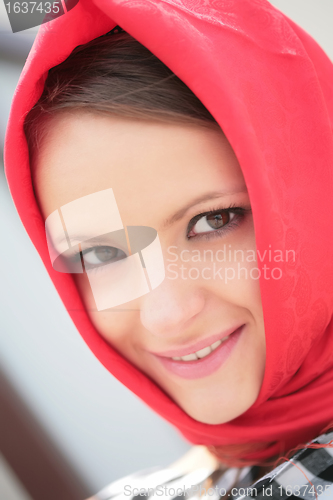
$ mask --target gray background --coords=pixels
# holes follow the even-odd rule
[[[0,168],[0,230],[1,238],[0,257],[0,363],[8,376],[40,422],[94,493],[113,480],[137,470],[156,465],[167,465],[188,450],[189,446],[174,429],[156,415],[108,373],[99,363],[83,342],[73,325],[45,271],[39,257],[19,220],[9,194],[2,168]],[[12,96],[27,53],[37,32],[36,28],[12,35],[3,2],[0,1],[0,146],[2,151],[4,134]],[[321,45],[333,61],[333,38],[332,34],[333,0],[273,0],[272,3],[308,31]],[[0,498],[6,500],[28,500],[27,495],[0,455]]]

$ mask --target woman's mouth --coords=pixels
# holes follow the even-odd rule
[[[194,361],[198,359],[201,359],[207,356],[217,348],[223,342],[224,342],[229,339],[230,336],[228,336],[215,342],[211,345],[195,352],[187,355],[178,357],[177,356],[173,357],[170,358],[176,361],[183,361],[187,362],[190,361]]]
[[[190,379],[201,378],[209,375],[216,371],[229,358],[241,335],[245,326],[244,324],[228,333],[221,333],[219,339],[213,338],[213,342],[208,345],[209,339],[200,342],[191,347],[166,352],[158,354],[152,353],[165,368],[170,372],[183,378]],[[206,342],[206,346],[202,347],[203,342]]]

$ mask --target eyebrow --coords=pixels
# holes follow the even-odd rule
[[[212,199],[219,198],[223,197],[247,192],[246,185],[242,189],[238,190],[218,192],[209,192],[202,195],[190,201],[187,205],[180,209],[176,212],[170,217],[164,220],[162,225],[162,229],[165,229],[179,220],[186,214],[189,209],[205,201]]]
[[[71,241],[68,236],[67,238],[66,234],[62,235],[54,240],[54,245],[56,246],[61,244],[65,241],[70,241],[70,245],[69,249],[75,247],[82,243],[86,242],[91,239],[94,239],[93,243],[97,245],[101,245],[105,244],[105,246],[110,246],[110,240],[109,233],[97,236],[93,236],[86,234],[73,234],[71,237]]]

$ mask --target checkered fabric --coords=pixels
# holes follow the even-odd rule
[[[258,476],[258,466],[225,469],[198,469],[186,474],[179,474],[176,469],[166,468],[155,468],[138,472],[125,477],[112,483],[89,500],[139,500],[145,498],[152,500],[195,500],[199,498],[203,500],[219,500],[223,498],[233,500],[248,500],[254,498],[272,500],[295,500],[299,498],[307,500],[333,500],[333,431],[319,436],[307,444],[329,444],[324,448],[305,448],[298,451],[287,461],[286,460],[266,475],[255,481]]]
[[[254,497],[260,499],[268,498],[272,500],[283,500],[299,498],[307,500],[315,500],[319,498],[323,500],[333,499],[333,432],[329,432],[321,435],[307,444],[329,444],[329,446],[324,448],[305,448],[298,451],[287,461],[283,462],[279,466],[251,485],[248,491],[237,497],[237,500],[246,500]]]

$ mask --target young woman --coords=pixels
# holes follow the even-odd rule
[[[94,1],[83,0],[68,14],[43,25],[29,57],[14,98],[7,134],[5,160],[7,177],[18,212],[79,332],[100,361],[123,383],[172,424],[192,443],[205,446],[223,467],[254,466],[249,483],[274,466],[278,458],[313,439],[333,420],[333,252],[332,169],[333,65],[317,44],[302,30],[264,0],[205,2]],[[309,466],[312,478],[331,468],[332,454],[327,450],[320,470]],[[320,447],[330,443],[331,435],[319,438]]]

